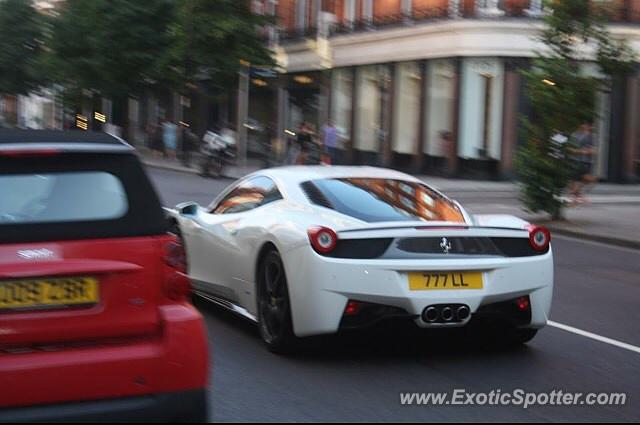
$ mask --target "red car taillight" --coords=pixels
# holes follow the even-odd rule
[[[55,156],[61,154],[62,152],[61,150],[53,148],[44,148],[42,149],[35,149],[13,150],[0,150],[0,156],[15,158],[32,157],[46,157]]]
[[[529,241],[530,245],[535,251],[542,252],[546,251],[549,247],[551,239],[550,231],[546,228],[541,226],[534,225],[530,225],[526,228],[529,232]]]
[[[178,239],[165,244],[165,255],[164,260],[169,269],[166,279],[165,288],[166,294],[168,298],[174,301],[181,301],[187,298],[191,295],[192,290],[190,281],[187,275],[187,259],[186,252],[182,244]]]
[[[186,273],[187,269],[187,261],[186,252],[184,248],[183,244],[177,240],[169,242],[165,245],[165,263],[172,268],[182,273]]]
[[[334,250],[337,245],[338,237],[335,231],[329,228],[320,226],[316,226],[308,228],[308,236],[311,244],[315,251],[324,255],[328,254]]]

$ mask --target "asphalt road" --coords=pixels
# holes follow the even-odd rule
[[[460,334],[425,333],[412,330],[383,329],[356,335],[316,339],[300,354],[289,357],[276,356],[264,349],[254,326],[205,302],[195,301],[207,321],[211,347],[211,420],[216,421],[585,421],[613,421],[636,422],[640,420],[640,352],[550,326],[542,330],[529,346],[508,350],[499,350]],[[556,265],[556,288],[551,317],[553,321],[635,346],[640,346],[640,252],[558,237],[554,241]],[[627,394],[626,406],[537,406],[526,409],[514,406],[403,406],[400,402],[400,392],[450,392],[463,388],[469,392],[512,391],[516,389],[537,393],[558,390],[582,393],[614,392]],[[158,170],[149,170],[166,206],[189,199],[205,205],[230,182]]]

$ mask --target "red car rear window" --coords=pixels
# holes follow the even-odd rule
[[[8,243],[139,236],[164,234],[168,227],[158,198],[137,157],[132,154],[89,154],[73,153],[53,157],[5,158],[0,157],[0,243]]]

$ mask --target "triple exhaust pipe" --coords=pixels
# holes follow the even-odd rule
[[[427,323],[456,323],[464,321],[470,317],[470,309],[467,305],[459,304],[444,304],[440,305],[432,305],[425,308],[422,314],[422,319]]]

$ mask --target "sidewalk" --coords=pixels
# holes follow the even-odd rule
[[[480,181],[451,179],[429,176],[416,176],[421,180],[458,200],[470,211],[477,214],[509,214],[549,227],[552,232],[557,234],[633,248],[640,249],[640,185],[598,184],[589,196],[590,204],[566,209],[566,221],[552,221],[543,214],[532,214],[524,211],[518,200],[518,185],[513,182]],[[139,152],[142,162],[150,167],[185,173],[198,174],[197,168],[187,168],[179,162],[160,158],[153,158],[148,152]],[[260,161],[250,160],[246,167],[234,166],[225,167],[224,178],[237,179],[259,169],[263,166]]]
[[[152,156],[150,152],[138,148],[138,154],[144,165],[151,167],[171,171],[195,174],[199,174],[198,165],[198,158],[196,153],[191,162],[191,167],[187,167],[178,160],[172,160],[164,158],[159,158]],[[225,166],[223,170],[223,178],[234,179],[238,179],[264,167],[262,161],[249,159],[246,166]]]

